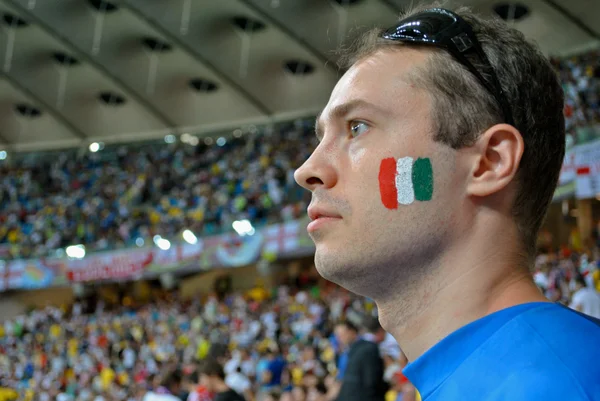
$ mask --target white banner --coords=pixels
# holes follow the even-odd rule
[[[106,253],[93,255],[80,261],[73,261],[67,274],[70,282],[80,282],[102,280],[110,280],[131,278],[142,274],[145,267],[152,263],[153,259],[153,253],[149,250],[142,250],[144,251]]]
[[[576,179],[575,156],[576,149],[572,148],[567,150],[565,156],[562,167],[560,172],[559,181],[558,185],[564,185],[573,181]]]
[[[579,199],[593,198],[600,195],[600,141],[596,141],[591,143],[577,146],[575,153],[576,190],[576,197]]]

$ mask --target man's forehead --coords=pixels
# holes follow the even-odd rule
[[[369,101],[369,96],[367,95],[363,97],[353,97],[349,99],[341,99],[341,101],[333,104],[328,104],[326,108],[317,116],[317,124],[323,119],[338,118],[348,115],[355,111],[368,111],[386,115],[388,112],[385,107],[385,105],[379,105],[376,100],[372,101]]]
[[[327,118],[330,114],[335,116],[334,111],[342,109],[348,104],[357,104],[362,102],[363,106],[370,104],[383,110],[393,102],[407,94],[407,92],[416,89],[411,78],[416,71],[416,67],[422,66],[427,59],[428,54],[422,51],[406,48],[408,49],[381,51],[377,52],[353,65],[338,82],[333,91],[328,103],[320,116]]]

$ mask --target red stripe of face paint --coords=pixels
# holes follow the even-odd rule
[[[381,161],[379,173],[379,184],[381,199],[384,206],[389,209],[397,209],[398,205],[397,197],[397,190],[395,185],[396,167],[396,160],[393,158],[386,158]]]

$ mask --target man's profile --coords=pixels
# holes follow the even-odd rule
[[[519,32],[500,21],[483,19],[466,9],[452,10],[423,6],[404,14],[395,26],[368,33],[346,57],[348,69],[334,89],[317,122],[318,147],[294,175],[299,184],[312,192],[308,231],[316,245],[315,264],[321,276],[377,302],[381,325],[395,337],[410,362],[404,372],[425,400],[600,400],[600,323],[547,301],[533,282],[529,268],[535,256],[537,235],[555,190],[565,150],[565,130],[562,88],[548,59]]]

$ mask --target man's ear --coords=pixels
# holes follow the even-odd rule
[[[524,142],[521,134],[515,127],[505,124],[497,124],[485,131],[471,148],[474,153],[473,164],[467,187],[468,195],[483,197],[497,193],[506,187],[513,179],[517,173],[524,150]]]

